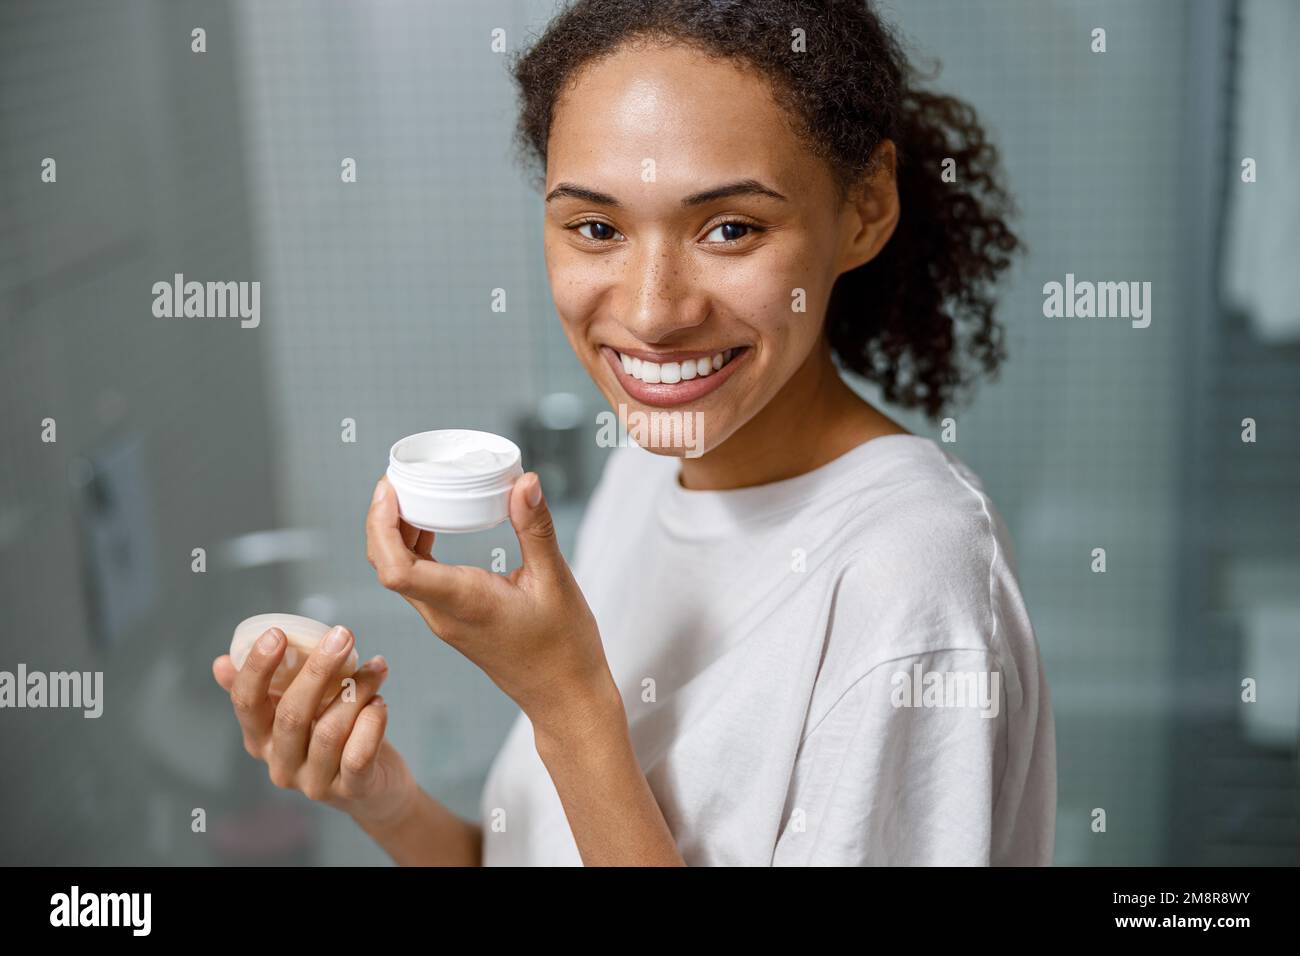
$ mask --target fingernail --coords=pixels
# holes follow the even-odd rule
[[[269,630],[262,635],[258,642],[258,649],[264,653],[269,653],[274,651],[279,645],[280,639],[278,631],[273,630]]]
[[[367,662],[366,667],[370,670],[377,672],[381,672],[388,667],[386,660],[382,655],[378,655]]]
[[[537,508],[540,503],[542,496],[542,492],[540,482],[540,477],[535,475],[532,480],[532,483],[527,493],[527,498],[530,508]]]
[[[341,626],[335,626],[327,635],[322,644],[322,649],[328,653],[336,653],[342,650],[347,644],[347,635],[345,629]]]
[[[386,706],[386,700],[381,696],[377,695],[377,696],[373,698],[372,702],[380,706]]]
[[[373,500],[376,503],[380,501],[385,497],[387,485],[385,481],[381,480],[378,484],[374,493]]]

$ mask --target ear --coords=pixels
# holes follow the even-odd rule
[[[892,235],[899,221],[900,209],[896,175],[897,158],[895,144],[887,138],[877,145],[862,179],[854,186],[847,201],[846,222],[846,242],[842,252],[841,272],[851,270],[875,258]]]

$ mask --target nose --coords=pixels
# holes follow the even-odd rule
[[[659,345],[672,342],[704,322],[708,314],[708,302],[694,278],[687,252],[665,241],[644,243],[629,260],[624,280],[627,291],[620,317],[620,323],[640,341],[649,345]]]

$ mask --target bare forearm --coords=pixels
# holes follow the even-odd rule
[[[558,792],[583,862],[589,866],[681,866],[685,864],[633,750],[621,704],[603,718],[588,722],[584,729],[555,732],[535,728],[536,746]]]
[[[399,866],[480,866],[482,862],[482,843],[481,828],[476,824],[463,820],[430,796],[420,787],[413,793],[409,806],[390,821],[379,823],[354,817],[359,826],[379,844]]]

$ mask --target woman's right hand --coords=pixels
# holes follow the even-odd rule
[[[220,686],[229,692],[248,754],[267,764],[270,779],[277,787],[298,790],[310,799],[338,808],[365,825],[381,826],[399,819],[413,804],[419,790],[403,758],[386,738],[387,705],[377,693],[389,670],[382,656],[373,658],[352,675],[344,672],[355,638],[346,628],[338,628],[345,638],[341,646],[327,651],[324,642],[315,649],[283,695],[277,699],[269,694],[270,681],[286,650],[288,640],[279,628],[270,628],[254,646],[238,671],[227,654],[213,660],[213,675]],[[350,676],[355,680],[355,693],[339,693],[341,681]]]

